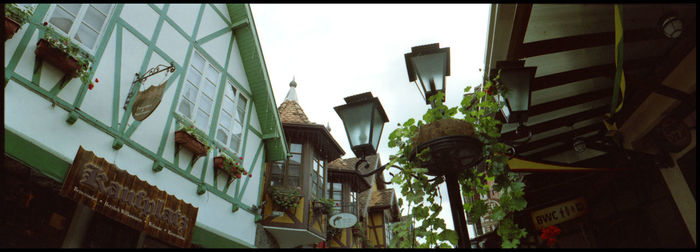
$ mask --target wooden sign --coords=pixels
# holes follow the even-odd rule
[[[350,213],[339,213],[329,218],[329,223],[332,227],[340,229],[347,228],[354,226],[357,221],[357,217]]]
[[[532,220],[536,229],[541,229],[548,226],[568,221],[583,216],[588,210],[585,201],[583,197],[578,197],[578,198],[564,202],[542,209],[531,212]]]
[[[126,172],[109,163],[105,159],[95,156],[93,152],[84,150],[81,145],[64,182],[60,194],[61,195],[83,204],[108,217],[173,245],[186,248],[190,247],[193,232],[195,225],[198,209],[191,205]]]
[[[138,121],[142,121],[150,115],[157,107],[161,101],[164,93],[167,82],[167,80],[159,86],[151,86],[144,91],[137,94],[133,104],[132,111],[132,115],[134,119]]]

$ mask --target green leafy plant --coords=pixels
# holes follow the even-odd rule
[[[490,218],[500,223],[497,234],[503,239],[502,247],[507,248],[517,247],[519,240],[527,234],[525,229],[518,227],[512,220],[514,212],[524,209],[527,203],[524,198],[524,184],[520,175],[508,171],[506,167],[510,147],[503,143],[499,142],[501,122],[495,119],[495,114],[499,112],[503,105],[498,103],[497,95],[503,94],[508,91],[500,84],[500,74],[495,79],[487,81],[472,93],[469,86],[464,89],[465,94],[459,106],[451,108],[439,103],[424,114],[421,120],[409,119],[390,134],[388,146],[392,148],[398,148],[398,154],[390,156],[390,165],[398,165],[404,168],[399,173],[393,176],[391,182],[401,186],[401,191],[408,203],[408,213],[418,226],[412,228],[410,223],[398,224],[395,228],[398,237],[419,237],[426,242],[421,243],[410,239],[392,242],[392,246],[405,247],[449,247],[448,242],[455,245],[458,239],[455,231],[447,229],[443,220],[437,216],[442,209],[442,197],[439,193],[438,185],[446,180],[443,176],[430,180],[425,173],[429,170],[420,166],[420,161],[429,160],[429,147],[415,154],[417,149],[415,139],[420,127],[439,120],[452,118],[466,121],[474,126],[475,136],[484,144],[482,158],[481,169],[469,169],[457,177],[465,198],[476,198],[471,202],[466,202],[463,206],[470,219],[478,219],[490,210],[485,201],[474,195],[486,195],[491,191],[500,192],[499,202],[492,207]],[[445,94],[441,92],[429,99],[442,101]],[[411,155],[416,155],[418,159],[411,159]],[[403,199],[399,199],[399,205],[403,205]]]
[[[329,225],[326,234],[326,240],[328,241],[342,232],[342,229],[335,228]]]
[[[86,52],[82,50],[79,46],[71,42],[71,39],[62,35],[56,31],[53,27],[49,26],[47,22],[44,22],[45,31],[44,34],[43,39],[47,41],[50,47],[58,49],[64,52],[69,56],[76,60],[78,63],[77,75],[83,83],[90,83],[90,72],[92,69],[91,65],[92,59],[90,55]]]
[[[34,9],[33,7],[27,7],[23,8],[14,3],[6,3],[5,6],[5,16],[13,20],[19,24],[21,26],[24,24],[29,22],[32,15],[33,15]]]
[[[335,202],[331,199],[326,198],[322,198],[320,199],[316,199],[313,201],[320,203],[323,207],[322,209],[318,209],[314,208],[314,210],[325,212],[328,216],[333,215],[334,211],[335,213],[334,206]]]
[[[218,156],[223,158],[222,171],[226,172],[232,178],[236,177],[237,178],[241,178],[241,176],[243,176],[248,175],[247,171],[243,168],[241,163],[238,161],[242,161],[242,157],[234,158],[233,158],[226,154],[220,154],[222,155]]]
[[[269,190],[270,195],[272,198],[274,203],[278,206],[284,209],[295,209],[297,206],[301,197],[301,188],[299,187],[294,188],[290,187],[282,186],[271,186]]]
[[[187,124],[179,124],[177,131],[181,131],[180,130],[184,131],[190,135],[194,137],[206,147],[208,152],[212,147],[209,143],[208,139],[205,134],[196,129],[193,124],[185,125]]]

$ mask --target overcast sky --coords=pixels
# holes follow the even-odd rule
[[[250,4],[277,106],[282,103],[289,89],[289,83],[296,77],[298,101],[311,122],[325,125],[329,124],[334,138],[346,152],[343,158],[355,157],[350,148],[343,124],[333,107],[345,104],[344,97],[369,91],[379,99],[389,119],[383,130],[378,151],[383,165],[387,163],[390,156],[399,150],[387,146],[389,134],[400,124],[411,118],[421,119],[428,107],[413,81],[409,82],[403,54],[411,52],[411,47],[434,43],[450,48],[451,72],[446,81],[446,105],[450,107],[459,105],[465,86],[475,86],[481,83],[487,37],[490,4]],[[441,185],[444,207],[441,214],[449,229],[453,227],[445,183]],[[401,190],[394,186],[398,197]],[[388,181],[391,177],[385,171],[385,177]],[[471,229],[470,236],[475,236]]]

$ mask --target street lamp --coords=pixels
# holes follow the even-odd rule
[[[372,96],[371,92],[367,92],[361,94],[350,96],[345,98],[346,104],[334,108],[337,113],[343,122],[351,148],[354,154],[362,159],[370,155],[376,154],[380,138],[384,124],[389,121],[387,116],[378,98]]]
[[[418,80],[420,83],[426,104],[430,104],[429,98],[440,91],[445,92],[445,82],[446,76],[450,76],[450,48],[439,48],[439,43],[435,43],[421,46],[412,47],[411,52],[405,54],[406,67],[409,79],[412,82]]]
[[[495,98],[500,102],[506,103],[501,110],[502,115],[505,119],[505,123],[518,123],[519,125],[515,132],[518,138],[527,136],[527,140],[522,142],[527,142],[532,136],[531,130],[523,124],[528,121],[528,112],[531,102],[531,85],[533,81],[537,67],[524,67],[524,60],[513,60],[509,61],[498,61],[496,64],[496,69],[492,69],[492,76],[496,74],[500,69],[500,78],[496,84],[504,86],[506,91],[503,96],[499,94]],[[517,144],[521,142],[512,142]]]

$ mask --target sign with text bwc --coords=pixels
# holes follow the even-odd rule
[[[579,197],[575,199],[567,201],[538,210],[532,211],[531,214],[532,220],[536,229],[539,230],[545,227],[561,223],[578,218],[586,214],[588,210],[586,203],[583,197]]]
[[[118,168],[104,159],[96,156],[93,152],[85,150],[80,146],[72,165],[64,181],[60,195],[66,197],[90,207],[91,209],[125,225],[176,246],[186,248],[190,246],[196,220],[198,208],[179,199]]]

